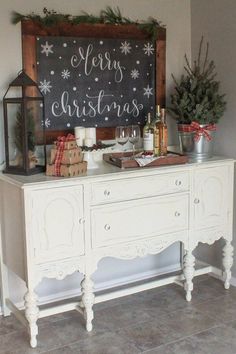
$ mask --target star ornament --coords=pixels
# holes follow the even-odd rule
[[[45,54],[48,58],[49,53],[53,53],[52,46],[53,48],[53,44],[49,45],[48,41],[45,41],[47,42],[43,45],[42,43],[41,46],[43,48],[41,52],[41,53],[45,53]]]
[[[149,87],[149,86],[148,84],[146,88],[142,88],[144,89],[144,94],[143,95],[148,97],[149,98],[152,94],[153,96],[153,94],[152,90],[153,92],[153,88]]]

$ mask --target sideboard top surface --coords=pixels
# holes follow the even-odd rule
[[[99,168],[95,169],[89,169],[86,174],[87,175],[82,176],[69,178],[59,177],[51,177],[47,176],[43,173],[29,176],[15,175],[0,173],[0,179],[7,182],[18,186],[23,188],[39,186],[55,184],[62,185],[69,184],[82,183],[86,183],[92,180],[100,180],[126,178],[136,177],[141,176],[175,172],[175,171],[188,170],[194,168],[201,168],[213,166],[224,163],[233,163],[234,159],[216,156],[212,158],[202,162],[191,162],[181,165],[174,165],[164,166],[152,168],[142,168],[122,169],[118,167],[114,166],[102,161],[99,164]]]

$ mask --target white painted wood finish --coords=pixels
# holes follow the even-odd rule
[[[64,187],[52,189],[47,189],[36,191],[29,196],[29,201],[31,205],[30,222],[32,226],[31,234],[33,238],[34,254],[34,260],[36,264],[59,260],[82,255],[84,254],[84,229],[83,206],[83,186],[78,186],[76,187]]]
[[[227,207],[229,195],[230,183],[229,179],[230,175],[229,166],[222,166],[209,169],[204,169],[196,170],[194,178],[195,186],[194,210],[195,214],[194,221],[195,221],[194,225],[196,229],[200,229],[208,227],[213,227],[217,225],[225,225],[227,221],[228,208]]]
[[[232,239],[233,187],[233,174],[234,160],[216,158],[201,164],[192,163],[181,166],[173,166],[150,169],[123,170],[102,163],[99,170],[89,171],[87,176],[69,179],[51,178],[41,175],[28,177],[1,175],[1,192],[3,199],[1,214],[2,250],[3,256],[2,267],[3,297],[2,301],[5,316],[14,306],[10,304],[6,281],[6,270],[10,269],[17,273],[26,283],[28,290],[25,296],[25,316],[29,324],[31,343],[32,348],[37,345],[37,318],[43,316],[43,310],[39,310],[37,303],[36,287],[43,277],[62,279],[67,275],[77,271],[85,274],[81,284],[82,296],[79,312],[83,313],[88,331],[92,331],[93,305],[96,300],[94,295],[92,276],[102,258],[109,256],[128,260],[150,254],[157,254],[175,242],[182,242],[184,250],[183,272],[185,280],[186,301],[190,301],[192,296],[195,259],[192,252],[199,242],[211,244],[222,237],[227,241],[223,249],[223,259],[225,288],[229,287],[233,257]],[[125,289],[125,294],[151,288],[147,284],[129,290]],[[103,296],[103,300],[121,296],[122,290],[112,294]],[[155,286],[170,282],[166,276],[166,281],[154,282]],[[51,314],[60,311],[59,305],[56,310],[46,311]],[[173,276],[171,280],[180,283],[179,278]],[[19,248],[13,251],[14,239]],[[22,209],[12,203],[15,198]],[[15,226],[11,223],[14,214]],[[66,311],[63,305],[61,311]]]
[[[92,248],[105,247],[109,245],[113,245],[122,243],[133,240],[146,239],[156,236],[162,237],[166,234],[188,229],[188,194],[182,194],[137,199],[135,203],[132,201],[110,204],[93,208],[91,212],[92,232]]]
[[[140,177],[135,177],[135,176],[131,179],[124,179],[116,181],[116,180],[104,182],[96,183],[92,184],[91,203],[97,205],[95,204],[100,204],[114,202],[130,200],[138,198],[146,197],[150,197],[159,195],[163,195],[180,192],[187,191],[189,188],[189,176],[188,172],[179,172],[178,175],[171,173],[163,175]]]

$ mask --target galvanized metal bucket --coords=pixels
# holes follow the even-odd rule
[[[178,129],[180,146],[182,153],[189,156],[192,160],[197,161],[202,161],[212,157],[213,153],[213,144],[214,140],[215,132],[214,130],[206,130],[210,137],[209,141],[204,135],[200,134],[199,139],[197,142],[194,138],[194,137],[196,133],[193,131],[185,132],[187,131],[181,131],[184,129],[181,129],[183,125],[179,125]],[[207,125],[200,125],[201,128],[203,128]]]

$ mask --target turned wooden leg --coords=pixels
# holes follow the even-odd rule
[[[92,329],[92,321],[94,317],[92,308],[94,303],[94,299],[95,297],[93,293],[93,284],[94,284],[90,277],[90,276],[85,275],[85,276],[82,282],[81,281],[82,293],[82,301],[84,308],[84,315],[86,322],[86,327],[87,331],[91,331]]]
[[[223,248],[223,258],[224,276],[224,285],[225,289],[229,289],[230,285],[231,273],[231,268],[233,264],[233,257],[234,249],[230,241],[226,240],[226,243],[224,247]]]
[[[31,347],[34,348],[37,346],[37,341],[36,337],[38,333],[38,331],[37,320],[39,316],[39,309],[37,305],[37,296],[34,291],[30,290],[25,294],[24,301],[25,299],[25,316],[28,321],[29,324],[30,342]]]
[[[186,292],[186,299],[187,301],[191,301],[192,298],[191,293],[193,289],[193,279],[194,273],[195,257],[193,256],[191,251],[186,251],[186,253],[184,257],[184,265],[183,272],[185,277],[185,281],[184,288]]]

